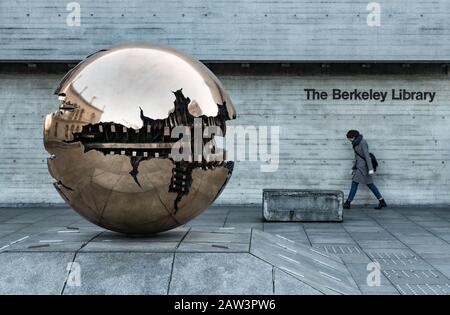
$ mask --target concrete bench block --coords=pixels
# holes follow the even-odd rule
[[[307,190],[285,189],[263,189],[263,216],[266,221],[282,221],[299,222],[303,221],[312,222],[325,222],[329,221],[340,222],[343,220],[343,205],[344,195],[342,191],[334,190]]]

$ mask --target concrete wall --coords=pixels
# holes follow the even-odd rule
[[[81,7],[81,26],[67,26],[66,20],[69,13],[66,8],[69,1],[45,0],[36,1],[20,0],[1,0],[0,5],[0,60],[79,60],[96,51],[118,43],[138,41],[155,42],[176,47],[202,60],[279,60],[308,61],[339,60],[367,60],[376,61],[409,60],[450,61],[450,0],[377,0],[381,7],[381,26],[370,28],[367,24],[367,7],[369,0],[334,1],[288,0],[273,1],[255,0],[174,0],[154,1],[132,0],[107,0],[101,1],[77,0]]]
[[[450,104],[449,77],[445,75],[383,76],[375,75],[341,76],[233,75],[219,75],[234,101],[239,117],[233,124],[248,125],[277,125],[281,126],[280,163],[276,173],[259,173],[260,162],[237,162],[231,181],[217,203],[261,203],[262,188],[310,188],[339,189],[347,192],[350,182],[349,170],[353,156],[351,147],[345,138],[346,130],[353,128],[359,129],[366,137],[372,150],[380,160],[380,168],[375,179],[388,201],[397,204],[450,204]],[[64,73],[54,74],[0,73],[0,204],[29,203],[49,203],[62,202],[51,184],[52,180],[47,171],[45,160],[47,156],[42,144],[42,127],[45,114],[57,109],[58,102],[52,92]],[[324,89],[339,88],[371,88],[389,91],[393,87],[414,90],[430,90],[438,92],[434,103],[419,101],[414,102],[388,101],[384,104],[368,101],[306,101],[303,89],[308,87]],[[374,202],[366,188],[362,188],[357,198],[358,203]]]

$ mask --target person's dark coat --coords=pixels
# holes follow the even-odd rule
[[[369,175],[369,171],[373,169],[371,158],[370,158],[368,145],[361,133],[352,143],[354,149],[358,154],[355,153],[355,160],[353,168],[354,170],[353,181],[363,184],[369,184],[373,183],[372,175]]]

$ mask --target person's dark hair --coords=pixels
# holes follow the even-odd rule
[[[346,133],[348,134],[346,135],[348,139],[355,138],[357,138],[358,137],[360,133],[356,130],[350,130]]]

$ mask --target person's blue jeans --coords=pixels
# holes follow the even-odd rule
[[[359,183],[352,181],[352,183],[349,195],[347,199],[351,202],[354,198],[356,194],[358,187]],[[377,187],[376,188],[375,184],[371,183],[372,184],[367,184],[368,187],[376,197],[379,200],[383,198]]]

